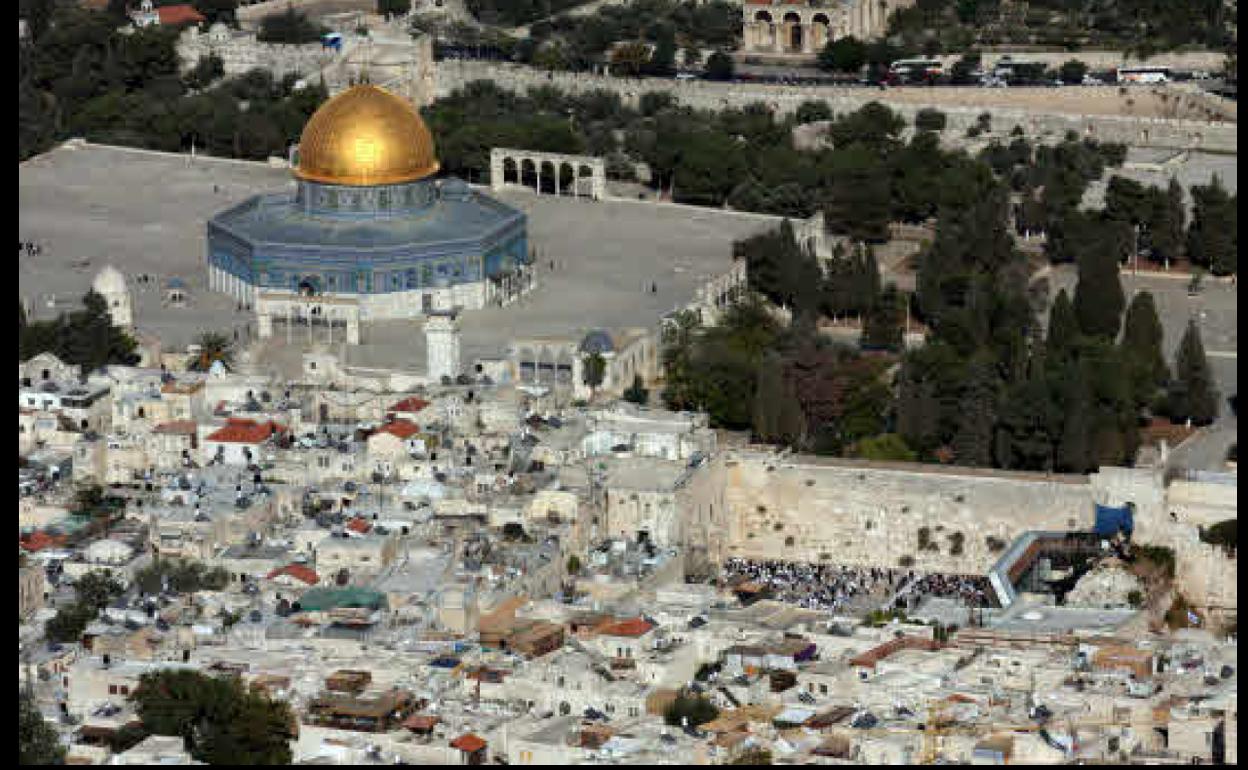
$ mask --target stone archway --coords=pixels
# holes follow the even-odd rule
[[[559,186],[556,165],[556,161],[549,159],[542,159],[538,161],[538,193],[559,194]]]
[[[809,34],[809,46],[812,51],[820,51],[831,39],[831,25],[829,17],[823,13],[817,13],[811,18]]]
[[[520,168],[518,183],[523,186],[532,188],[536,191],[541,192],[538,188],[538,164],[534,159],[526,157],[519,160],[519,170]]]
[[[572,195],[579,197],[583,194],[598,201],[606,197],[606,178],[605,161],[600,157],[542,153],[494,147],[491,151],[490,179],[492,188],[497,190],[508,184],[518,184],[530,188],[539,193],[568,194],[569,187]],[[589,178],[588,189],[583,186],[585,177]],[[511,172],[512,167],[515,171],[514,178]]]
[[[795,12],[787,12],[782,19],[783,41],[783,46],[786,51],[793,53],[801,52],[804,47],[804,27],[800,15]]]

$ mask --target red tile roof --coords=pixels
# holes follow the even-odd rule
[[[451,741],[450,746],[466,753],[474,753],[481,750],[487,746],[487,742],[481,738],[472,733],[468,733]]]
[[[345,525],[347,529],[349,529],[360,534],[365,534],[370,531],[371,525],[365,520],[357,517],[353,519]]]
[[[597,629],[599,634],[612,636],[633,637],[639,637],[649,632],[654,626],[642,618],[636,617],[607,623]]]
[[[305,565],[297,564],[291,564],[273,570],[267,575],[267,579],[271,580],[282,575],[288,575],[309,585],[315,585],[319,583],[319,577],[315,571]]]
[[[161,25],[181,25],[193,23],[201,23],[205,21],[205,17],[201,14],[190,4],[163,6],[156,9]]]
[[[228,418],[225,426],[206,437],[207,441],[256,444],[262,442],[275,433],[285,431],[284,427],[272,421],[261,423],[249,419],[237,418]]]
[[[941,649],[942,645],[934,640],[910,635],[906,635],[895,639],[868,650],[851,659],[850,666],[875,668],[876,664],[902,649],[933,651]]]
[[[165,434],[175,434],[194,435],[197,430],[197,423],[192,420],[179,420],[159,424],[152,429],[152,433]]]
[[[430,402],[424,400],[417,397],[409,397],[398,402],[390,406],[387,411],[415,413],[420,411],[429,406]]]
[[[36,552],[42,549],[62,544],[65,540],[65,535],[51,535],[41,530],[37,530],[24,539],[19,539],[19,548],[23,549],[29,552]]]
[[[407,420],[395,420],[379,427],[376,432],[379,433],[387,433],[395,436],[401,439],[405,440],[420,432],[419,426]]]
[[[432,730],[440,721],[440,717],[433,715],[414,714],[407,719],[402,723],[405,728],[415,731],[422,731],[426,732]]]

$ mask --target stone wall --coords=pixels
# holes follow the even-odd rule
[[[544,72],[518,65],[470,61],[442,61],[437,68],[437,93],[440,98],[475,80],[493,80],[507,90],[523,92],[546,84],[572,94],[601,89],[618,94],[624,103],[635,108],[644,93],[669,91],[680,103],[699,109],[718,110],[763,102],[782,115],[794,112],[803,101],[826,100],[836,114],[853,111],[872,101],[885,101],[911,125],[918,111],[931,106],[941,110],[947,115],[946,132],[962,132],[977,124],[979,114],[989,112],[995,133],[1005,135],[1017,124],[1032,138],[1061,137],[1069,130],[1098,140],[1169,149],[1193,149],[1237,153],[1237,135],[1234,123],[1216,123],[1103,114],[1040,113],[1032,109],[1008,108],[981,103],[987,89],[939,88],[940,103],[901,102],[890,98],[888,92],[838,86],[787,86],[696,81],[634,80],[578,73]],[[1115,103],[1122,98],[1116,86],[1079,88],[1080,99]]]
[[[235,33],[221,34],[215,25],[213,31],[201,34],[195,26],[190,28],[178,39],[177,48],[181,68],[185,71],[194,67],[201,58],[214,54],[221,58],[226,77],[232,77],[256,68],[267,70],[277,81],[291,73],[296,73],[305,78],[319,72],[334,59],[335,52],[317,43],[302,45],[289,45],[258,42],[251,33]]]
[[[1176,590],[1217,620],[1237,612],[1237,559],[1199,540],[1197,524],[1169,516],[1171,507],[1191,513],[1197,501],[1207,508],[1202,520],[1234,516],[1233,487],[1187,484],[1167,490],[1161,473],[1153,469],[1103,468],[1088,477],[795,456],[752,448],[722,452],[691,477],[697,492],[680,501],[689,550],[697,554],[702,548],[716,564],[729,556],[872,566],[897,566],[903,556],[912,556],[915,569],[984,575],[1003,552],[988,547],[989,536],[1008,544],[1029,530],[1088,530],[1094,525],[1094,504],[1135,505],[1135,542],[1172,548],[1176,556]],[[937,550],[919,550],[919,533],[924,527]],[[964,535],[961,555],[953,555],[950,538],[955,532]]]
[[[720,555],[866,565],[898,565],[903,556],[911,556],[917,569],[963,573],[984,574],[1000,554],[988,546],[989,535],[1007,544],[1027,530],[1090,529],[1094,515],[1091,491],[1086,477],[926,467],[915,464],[886,464],[807,457],[783,457],[763,451],[742,451],[725,457],[725,551]],[[937,550],[919,550],[919,530],[926,527]],[[955,532],[963,535],[962,554],[951,554],[951,537]]]

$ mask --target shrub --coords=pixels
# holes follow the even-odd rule
[[[912,567],[915,563],[915,558],[911,555],[907,554],[900,557],[899,562],[900,567]]]
[[[917,112],[915,119],[915,129],[922,131],[934,131],[939,132],[944,130],[947,121],[945,113],[935,109],[929,108],[925,108]]]
[[[986,544],[990,551],[994,553],[999,552],[1005,549],[1007,545],[1007,543],[999,538],[990,535],[986,537]]]
[[[1207,529],[1203,528],[1199,531],[1202,542],[1221,547],[1229,554],[1234,554],[1237,549],[1237,519],[1229,519],[1220,522]]]
[[[1164,578],[1171,581],[1175,575],[1175,555],[1173,549],[1164,546],[1138,545],[1134,549],[1134,556],[1133,561],[1140,566],[1152,566],[1160,570]]]
[[[1141,607],[1143,603],[1143,596],[1141,592],[1137,590],[1131,590],[1127,596],[1127,600],[1131,607],[1137,609]]]
[[[664,716],[666,724],[677,726],[682,725],[687,717],[689,726],[694,727],[715,719],[720,711],[707,699],[699,696],[680,695],[665,711]]]
[[[951,544],[949,554],[957,557],[963,553],[965,536],[960,532],[955,532],[949,535],[949,539]]]

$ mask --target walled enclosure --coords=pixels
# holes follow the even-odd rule
[[[886,92],[835,86],[780,86],[699,81],[635,80],[574,73],[548,73],[512,64],[448,60],[437,63],[437,95],[442,98],[476,80],[492,80],[505,89],[522,93],[539,86],[552,86],[574,95],[601,89],[617,94],[626,105],[637,107],[643,94],[668,91],[679,103],[699,109],[720,110],[762,102],[783,116],[794,112],[806,100],[824,100],[837,113],[855,111],[871,101],[882,101],[912,125],[918,110],[934,107],[947,115],[946,132],[963,132],[977,124],[980,113],[990,113],[995,134],[1006,134],[1017,124],[1032,138],[1061,138],[1068,131],[1100,141],[1119,142],[1134,146],[1173,149],[1192,149],[1237,154],[1237,127],[1235,123],[1207,122],[1099,114],[1038,113],[1034,111],[994,106],[958,106],[889,100]],[[1082,87],[1080,94],[1094,100],[1119,100],[1118,87]],[[980,98],[983,89],[941,89],[942,97],[952,100]]]

